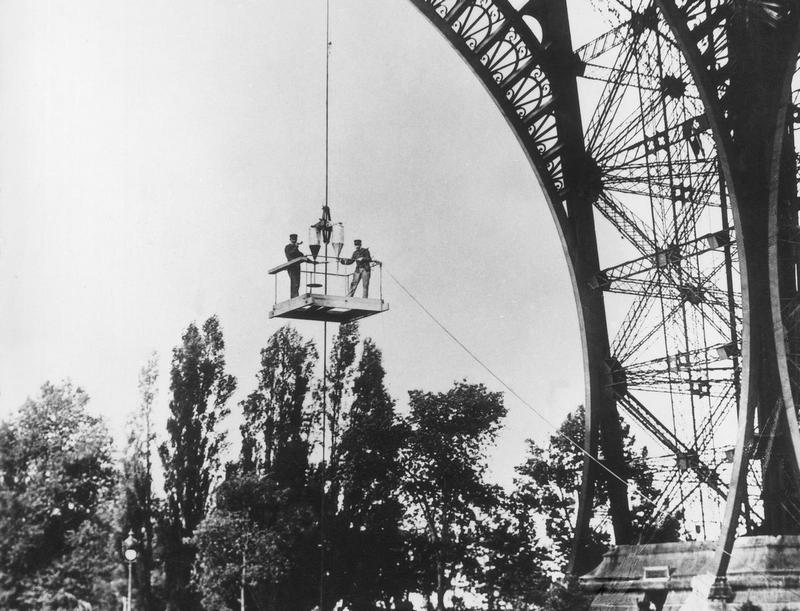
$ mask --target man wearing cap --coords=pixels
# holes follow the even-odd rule
[[[360,239],[354,240],[355,250],[350,258],[344,258],[340,259],[340,263],[344,265],[349,265],[355,263],[356,265],[349,291],[349,296],[353,296],[359,282],[362,282],[363,294],[364,299],[368,297],[371,261],[372,261],[370,253],[367,248],[362,248]]]
[[[298,297],[299,293],[301,266],[302,260],[286,268],[290,279],[290,298]],[[300,251],[297,239],[297,234],[290,234],[289,238],[290,242],[285,247],[285,253],[287,261],[299,258],[303,258],[307,261],[307,257]]]

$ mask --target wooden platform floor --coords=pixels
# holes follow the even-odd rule
[[[381,299],[336,296],[307,293],[275,304],[269,314],[269,318],[284,318],[300,320],[306,320],[323,321],[339,323],[349,322],[384,312],[389,310],[389,304]]]

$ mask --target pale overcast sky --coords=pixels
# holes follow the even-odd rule
[[[40,0],[0,0],[0,417],[6,417],[47,380],[71,379],[89,392],[93,409],[106,415],[116,435],[138,402],[137,375],[153,349],[161,354],[162,381],[166,381],[171,353],[187,324],[218,314],[226,337],[228,366],[240,383],[237,400],[254,388],[260,349],[282,322],[268,320],[274,285],[265,271],[281,262],[288,233],[301,233],[318,218],[324,195],[324,121],[325,1],[219,0]],[[526,399],[556,422],[583,401],[583,378],[575,306],[561,249],[538,183],[511,130],[476,77],[434,27],[406,0],[333,0],[331,17],[330,172],[332,214],[344,224],[349,248],[355,236],[462,341]],[[391,392],[402,407],[408,389],[445,390],[460,377],[502,388],[431,321],[386,275],[382,287],[392,311],[361,322],[362,336],[372,336],[383,351]],[[506,396],[509,415],[494,465],[497,479],[510,482],[513,466],[522,461],[526,436],[544,440],[551,430],[515,398]],[[581,2],[569,5],[579,30],[597,26]],[[321,323],[299,322],[298,331],[321,341]],[[168,392],[165,384],[159,397],[160,414],[165,414]]]

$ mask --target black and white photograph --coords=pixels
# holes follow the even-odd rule
[[[106,0],[0,0],[0,611],[800,611],[800,2],[794,0]]]

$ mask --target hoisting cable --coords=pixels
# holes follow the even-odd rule
[[[322,451],[320,477],[320,516],[319,520],[320,528],[320,595],[319,610],[324,609],[325,556],[325,505],[326,483],[327,477],[326,473],[327,467],[325,454],[326,448],[327,410],[326,404],[327,398],[327,321],[323,321],[323,371],[322,396]]]
[[[566,434],[540,411],[528,402],[497,374],[458,338],[421,302],[389,270],[388,274],[391,278],[427,315],[440,328],[477,363],[509,392],[550,427],[555,433],[577,449],[580,453],[593,462],[612,477],[638,493],[642,499],[646,499],[652,503],[653,507],[649,512],[657,523],[673,513],[666,506],[663,499],[650,497],[639,488],[634,481],[626,480],[584,449],[582,445]],[[635,544],[633,557],[638,556],[643,544]],[[730,552],[724,551],[726,555],[730,556]],[[655,535],[654,531],[651,536]]]
[[[630,488],[637,491],[641,498],[648,500],[654,505],[653,511],[654,518],[667,508],[659,509],[664,503],[659,499],[654,499],[643,493],[633,481],[626,480],[597,458],[584,449],[582,445],[566,434],[540,411],[528,402],[497,374],[444,325],[438,318],[403,285],[391,271],[387,272],[391,278],[425,313],[440,328],[477,363],[511,394],[549,426],[560,437],[576,448],[580,453],[593,462],[612,477]]]
[[[558,427],[542,413],[522,397],[460,340],[397,279],[393,273],[389,272],[391,278],[428,316],[438,326],[477,363],[510,393],[548,425],[561,437],[574,446],[582,453],[613,477],[625,485],[629,483],[610,468],[594,457],[572,438],[560,431]]]
[[[320,573],[319,596],[319,609],[324,611],[325,567],[325,502],[327,474],[326,449],[327,413],[327,321],[323,321],[323,368],[322,395],[322,449],[320,479],[320,516],[319,520],[320,530]],[[330,33],[330,0],[326,0],[325,59],[325,101],[324,124],[324,211],[328,211],[329,201],[329,107],[330,53],[331,46]],[[328,243],[326,238],[325,243],[325,253],[324,290],[327,295],[327,285]]]
[[[325,158],[325,195],[324,199],[326,208],[329,204],[329,100],[330,58],[330,50],[332,44],[330,38],[330,0],[326,0],[326,45],[325,54],[326,58],[325,69],[325,134],[324,138]]]

